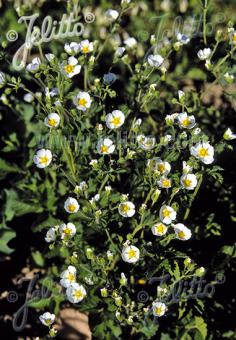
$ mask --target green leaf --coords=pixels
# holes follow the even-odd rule
[[[0,158],[0,168],[2,172],[12,173],[17,172],[15,173],[21,172],[23,171],[18,167],[18,166],[13,163],[11,164],[5,161],[4,159]]]
[[[201,69],[197,68],[193,68],[187,73],[186,77],[190,78],[194,80],[200,80],[202,81],[206,79],[206,74]]]
[[[8,246],[8,242],[16,236],[16,235],[15,231],[8,229],[10,230],[6,230],[2,229],[0,231],[0,252],[4,253],[5,254],[11,254],[14,250],[9,247]]]
[[[43,267],[45,263],[44,259],[42,255],[39,251],[34,252],[32,253],[32,257],[36,265],[40,267]]]
[[[6,199],[5,209],[4,214],[7,222],[12,220],[14,216],[21,216],[30,213],[38,213],[43,211],[43,209],[40,205],[36,205],[31,203],[26,203],[24,202],[19,198],[17,193],[12,189],[9,190],[5,189]]]
[[[42,298],[35,300],[37,299],[34,299],[28,302],[28,306],[32,308],[38,309],[42,309],[46,307],[49,307],[50,303],[52,299],[51,297],[47,298]]]

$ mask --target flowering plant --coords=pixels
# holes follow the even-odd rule
[[[191,33],[177,32],[160,42],[152,31],[151,37],[142,44],[131,34],[135,29],[135,14],[140,13],[140,5],[124,0],[114,9],[108,9],[102,14],[97,10],[103,21],[94,23],[95,28],[105,27],[105,36],[96,29],[77,41],[66,41],[60,51],[45,53],[40,46],[40,55],[29,62],[19,78],[2,73],[0,80],[5,92],[1,98],[6,106],[14,108],[8,96],[15,91],[22,91],[25,100],[32,109],[29,119],[36,113],[35,123],[31,123],[33,135],[29,143],[29,158],[28,165],[37,175],[21,184],[21,188],[33,193],[35,202],[43,202],[41,211],[47,216],[34,230],[43,233],[48,249],[46,257],[56,263],[48,269],[47,275],[50,280],[42,280],[41,284],[46,286],[52,294],[47,298],[31,301],[30,307],[47,309],[40,317],[41,322],[49,328],[49,336],[57,335],[54,327],[55,315],[48,312],[58,313],[61,305],[69,302],[89,314],[93,337],[100,339],[110,339],[110,333],[117,339],[133,336],[143,339],[149,339],[162,329],[162,320],[169,317],[179,323],[174,332],[175,338],[188,339],[194,334],[194,339],[207,339],[207,327],[202,316],[205,305],[191,286],[194,301],[190,302],[186,290],[176,297],[172,290],[180,282],[196,279],[198,285],[205,273],[205,269],[191,247],[192,240],[206,234],[212,220],[205,226],[199,225],[193,210],[201,215],[201,210],[194,203],[203,184],[213,183],[217,186],[223,184],[222,169],[217,163],[220,154],[227,149],[232,149],[229,142],[236,137],[229,128],[218,138],[211,133],[211,125],[204,128],[205,112],[211,113],[217,111],[213,106],[207,105],[204,100],[212,85],[205,86],[204,81],[214,78],[213,83],[230,84],[233,75],[231,65],[235,59],[235,31],[230,23],[225,33],[217,30],[212,44],[208,47],[205,24],[203,20],[203,37],[191,38]],[[197,66],[190,69],[187,76],[191,84],[177,79],[184,76],[180,73],[192,38],[198,47],[193,59]],[[216,55],[219,44],[225,44],[225,55],[218,60]],[[131,22],[130,27],[124,28],[124,21],[127,17]],[[211,288],[218,283],[211,278]],[[201,10],[205,13],[207,4],[207,0]],[[36,84],[36,90],[32,90],[30,83]],[[107,73],[100,73],[101,64]],[[166,334],[161,333],[163,339],[169,339]],[[212,296],[206,288],[205,296]]]

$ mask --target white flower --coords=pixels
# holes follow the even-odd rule
[[[192,167],[188,165],[184,160],[183,163],[183,173],[186,174],[190,172],[191,170],[192,172]]]
[[[178,114],[177,118],[179,126],[182,128],[191,129],[195,126],[196,122],[195,121],[195,117],[193,115],[189,116],[188,116],[186,112],[185,112]]]
[[[178,93],[178,97],[180,101],[181,102],[185,97],[185,93],[183,91],[179,90]]]
[[[156,301],[152,304],[153,313],[155,316],[160,317],[164,315],[166,313],[167,307],[164,303]]]
[[[33,102],[34,98],[34,96],[30,93],[26,93],[28,94],[25,94],[23,98],[24,98],[24,101],[29,103]]]
[[[168,227],[162,223],[160,222],[156,224],[152,227],[152,233],[156,236],[161,236],[165,235],[168,229]]]
[[[114,255],[109,249],[107,252],[107,256],[108,260],[112,260],[114,256]]]
[[[55,128],[59,125],[60,121],[60,116],[56,113],[52,113],[50,114],[45,118],[44,123],[47,127],[54,128]]]
[[[224,78],[226,81],[227,82],[230,84],[233,83],[235,77],[234,76],[234,75],[228,73],[230,72],[227,72],[224,74]]]
[[[189,190],[194,190],[194,189],[197,185],[197,181],[198,183],[196,176],[193,174],[183,174],[181,177],[180,181],[182,186],[186,189]]]
[[[160,174],[164,176],[168,175],[171,169],[171,166],[169,162],[165,161],[163,161],[159,158],[155,158],[148,160],[147,165],[147,166],[154,171],[158,172],[158,174]]]
[[[50,98],[58,95],[59,93],[59,92],[58,88],[52,88],[50,91],[48,87],[46,87],[45,90],[45,94],[47,98]]]
[[[119,14],[119,12],[115,10],[111,9],[108,9],[105,13],[106,16],[109,20],[114,21],[118,18]]]
[[[173,125],[175,121],[179,114],[178,113],[174,113],[170,115],[166,115],[165,120],[167,125]]]
[[[98,164],[98,160],[94,159],[92,159],[89,164],[89,165],[94,166],[96,166]]]
[[[177,40],[183,45],[184,43],[184,45],[189,43],[190,39],[189,37],[184,34],[178,33],[177,36]]]
[[[37,56],[35,59],[34,57],[31,63],[27,65],[26,70],[30,72],[37,72],[38,68],[39,69],[41,62],[41,61]]]
[[[121,202],[118,207],[118,210],[121,216],[122,215],[124,217],[132,217],[135,213],[135,206],[132,202],[128,201],[124,201],[126,202]]]
[[[69,286],[73,283],[76,282],[76,268],[73,266],[68,266],[68,268],[64,271],[61,273],[60,278],[61,278],[60,283],[63,287],[67,288]]]
[[[75,190],[76,192],[80,192],[81,191],[82,192],[88,189],[88,186],[86,182],[85,181],[81,181],[83,182],[80,182],[78,186],[76,186]]]
[[[160,55],[149,55],[147,60],[149,64],[151,67],[155,67],[157,68],[162,65],[163,61],[164,63],[164,58]]]
[[[172,140],[172,136],[168,134],[167,134],[165,135],[164,135],[163,139],[163,143],[166,144],[167,144]]]
[[[93,51],[93,44],[91,41],[90,43],[88,39],[85,40],[81,41],[79,45],[79,48],[82,53],[85,54],[89,53]]]
[[[205,67],[209,70],[211,69],[212,65],[210,60],[208,58],[205,63]]]
[[[203,50],[199,50],[197,54],[197,55],[200,60],[204,60],[208,59],[211,53],[211,49],[209,48],[204,48]]]
[[[81,285],[77,283],[72,283],[68,288],[67,286],[66,293],[67,297],[69,301],[73,303],[77,303],[82,301],[86,295],[86,291],[83,285]]]
[[[50,63],[55,57],[55,55],[51,53],[47,53],[46,55],[45,53],[45,57]]]
[[[55,241],[56,237],[56,229],[55,227],[51,227],[47,232],[45,237],[45,241],[49,243]]]
[[[80,65],[76,65],[78,64],[78,60],[74,57],[73,56],[67,59],[69,60],[66,62],[62,63],[61,68],[62,68],[62,72],[66,77],[71,78],[76,75],[80,73],[81,69],[81,67]]]
[[[78,201],[74,198],[70,197],[65,201],[64,206],[64,210],[65,208],[66,212],[71,213],[69,214],[75,213],[79,210],[80,206],[78,203]]]
[[[67,43],[64,45],[64,49],[66,52],[67,53],[71,55],[73,55],[77,54],[80,48],[80,45],[79,44],[75,42],[70,42],[72,43]]]
[[[122,257],[123,261],[130,263],[134,263],[138,261],[140,256],[140,252],[138,248],[134,246],[130,245],[131,246],[127,245],[129,246],[124,246],[122,250]]]
[[[168,179],[168,178],[164,176],[160,178],[157,182],[157,183],[161,188],[165,188],[167,189],[171,187],[172,183],[171,179]]]
[[[172,223],[172,221],[176,219],[176,212],[172,207],[165,205],[161,207],[159,214],[160,219],[163,223],[168,225],[168,224]]]
[[[125,51],[125,47],[118,47],[116,51],[115,52],[115,57],[119,57],[117,58],[122,57],[122,55],[123,55]]]
[[[0,86],[4,85],[4,84],[6,81],[6,77],[4,73],[2,72],[0,72]]]
[[[90,108],[92,101],[90,97],[89,93],[81,91],[73,98],[73,102],[79,111],[80,110],[85,111]]]
[[[125,121],[125,117],[122,111],[118,110],[115,110],[108,114],[107,115],[105,119],[107,127],[111,129],[115,129],[118,128],[123,125],[124,121]]]
[[[96,194],[93,198],[92,196],[92,199],[88,201],[92,204],[95,202],[98,202],[100,198],[100,194]]]
[[[59,227],[59,231],[61,235],[61,239],[68,238],[69,236],[69,238],[73,237],[76,233],[76,228],[74,224],[69,222],[70,223],[65,224],[65,223],[60,225]]]
[[[124,44],[125,44],[127,48],[131,49],[135,47],[136,47],[137,43],[137,40],[135,38],[131,37],[127,38],[125,41],[124,39]]]
[[[232,140],[236,139],[236,135],[235,133],[234,135],[232,131],[229,127],[225,132],[223,136],[224,139],[227,140]]]
[[[198,135],[201,131],[201,129],[200,128],[196,128],[192,131],[194,135]]]
[[[39,318],[42,324],[46,326],[48,326],[52,325],[52,324],[55,320],[55,315],[50,313],[51,312],[45,312],[45,313],[39,316]]]
[[[109,193],[111,192],[112,188],[111,186],[105,186],[105,191]]]
[[[179,223],[173,226],[174,230],[178,239],[181,240],[186,241],[184,240],[188,240],[190,239],[192,234],[190,229],[189,229],[184,225],[180,223]]]
[[[108,138],[104,138],[104,139],[99,140],[97,144],[97,150],[99,154],[104,154],[104,155],[113,153],[115,149],[115,145],[114,145],[112,140]]]
[[[214,159],[214,148],[207,142],[200,142],[195,145],[196,146],[191,147],[190,151],[192,156],[193,155],[196,158],[200,160],[205,164],[209,164],[213,163]]]
[[[140,126],[142,122],[142,120],[143,119],[139,118],[134,122],[132,127],[134,128]]]
[[[126,5],[130,3],[132,1],[130,0],[121,0],[121,5]]]
[[[37,151],[33,158],[34,163],[35,163],[38,168],[44,168],[48,166],[51,163],[52,159],[52,154],[50,150],[46,149],[41,149]]]
[[[147,137],[143,135],[138,135],[137,138],[138,143],[140,147],[144,150],[150,150],[154,148],[156,143],[156,141],[155,137]]]

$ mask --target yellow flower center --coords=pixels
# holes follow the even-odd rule
[[[138,279],[138,282],[137,280],[138,284],[143,285],[144,285],[146,284],[146,280],[142,279]]]
[[[131,258],[136,257],[136,253],[135,250],[131,249],[128,251],[128,255],[130,259]]]
[[[163,308],[161,307],[157,307],[156,310],[156,314],[158,315],[162,314],[163,310]]]
[[[63,230],[64,234],[69,235],[71,235],[71,229],[70,228],[66,228]]]
[[[44,165],[46,165],[48,163],[49,159],[47,156],[44,156],[40,157],[40,163]]]
[[[165,231],[165,226],[162,224],[161,224],[156,227],[156,231],[159,233],[164,233]]]
[[[121,118],[119,117],[114,117],[112,121],[111,122],[113,125],[117,127],[118,126],[121,124]]]
[[[67,278],[69,281],[70,282],[74,282],[75,280],[75,275],[73,273],[69,273],[67,276]]]
[[[64,68],[65,72],[70,74],[71,73],[74,71],[75,66],[73,65],[68,64],[68,66],[67,64]]]
[[[200,148],[198,152],[198,154],[200,157],[204,157],[208,156],[208,150],[205,148]]]
[[[162,184],[163,187],[169,187],[170,185],[170,180],[168,179],[163,179]]]
[[[53,126],[51,127],[55,127],[57,123],[56,119],[49,119],[48,121],[48,125]]]
[[[187,118],[183,120],[182,123],[183,126],[188,127],[190,124],[189,118]]]
[[[188,179],[184,179],[184,181],[183,182],[186,187],[190,187],[192,183],[192,181]]]
[[[163,217],[170,217],[171,212],[166,208],[165,208],[162,212]]]
[[[86,106],[87,102],[88,101],[84,98],[80,98],[82,99],[79,99],[79,105],[82,106]]]
[[[180,239],[184,239],[185,237],[185,233],[182,231],[180,231],[178,232],[178,236]]]
[[[79,299],[83,297],[83,295],[81,291],[82,290],[76,290],[74,293],[74,297],[78,298]]]
[[[77,207],[73,204],[68,204],[67,208],[70,212],[74,212],[76,208]]]
[[[236,44],[236,34],[234,34],[233,37],[233,42],[235,42]]]
[[[82,49],[82,53],[84,53],[85,54],[89,52],[89,46],[87,45],[85,46],[83,46]]]
[[[100,150],[102,154],[103,153],[107,153],[108,151],[108,146],[104,145],[102,145]]]
[[[158,167],[158,169],[162,174],[165,170],[165,165],[163,164],[159,164]]]
[[[131,208],[127,205],[129,204],[123,204],[121,207],[122,212],[127,213],[130,209]]]

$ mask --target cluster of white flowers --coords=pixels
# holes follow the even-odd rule
[[[80,302],[84,299],[86,295],[86,291],[83,285],[80,284],[76,282],[76,275],[77,271],[75,267],[73,266],[68,266],[68,268],[61,273],[60,278],[61,278],[60,283],[65,289],[66,287],[66,294],[69,301],[73,303],[76,303]]]
[[[146,227],[144,215],[148,210],[149,203],[148,199],[153,200],[153,206],[161,194],[168,195],[171,190],[171,200],[164,199],[156,211],[156,217],[147,224],[154,236],[161,237],[172,231],[174,238],[184,242],[192,237],[192,231],[182,223],[178,223],[177,217],[178,205],[173,203],[174,190],[188,195],[200,186],[200,172],[195,175],[193,169],[199,169],[197,160],[206,165],[213,163],[214,159],[214,148],[208,141],[207,137],[200,134],[201,130],[196,127],[196,120],[190,109],[185,105],[188,94],[179,89],[177,102],[181,108],[178,113],[167,114],[164,119],[169,130],[176,129],[183,140],[188,136],[194,137],[194,143],[188,150],[190,159],[183,162],[183,168],[180,173],[174,173],[175,165],[170,158],[166,157],[166,153],[161,153],[158,148],[167,146],[174,136],[160,133],[161,137],[157,135],[145,135],[141,128],[142,118],[134,118],[129,131],[136,133],[136,149],[132,150],[132,144],[127,150],[127,160],[134,160],[141,154],[145,162],[145,170],[152,180],[150,186],[150,194],[137,210],[135,199],[135,194],[131,202],[129,195],[122,195],[120,200],[113,210],[118,214],[120,227],[123,223],[134,222],[134,232],[127,235],[127,239],[118,255],[124,262],[135,265],[145,254],[136,245],[137,239],[133,237],[136,231]],[[124,125],[128,124],[128,116],[132,110],[127,111],[121,106],[117,106],[108,111],[103,111],[101,121],[96,122],[96,141],[92,151],[97,153],[97,159],[89,159],[90,171],[99,171],[101,163],[109,159],[109,166],[117,163],[112,156],[115,150],[119,150],[119,145],[114,142],[114,133]],[[104,181],[99,191],[88,197],[90,178],[88,181],[76,182],[73,193],[76,198],[69,196],[64,203],[64,211],[69,214],[72,222],[74,217],[91,209],[96,224],[103,219],[103,208],[102,203],[104,191],[107,198],[114,189]],[[70,84],[70,79],[81,72],[82,66],[78,63],[82,60],[88,60],[97,48],[96,44],[86,39],[79,43],[73,42],[64,44],[67,59],[60,63],[60,74],[64,75],[63,79]],[[73,103],[74,111],[81,116],[85,116],[96,108],[96,97],[92,89],[101,83],[109,88],[120,76],[108,71],[101,79],[96,79],[93,86],[85,87],[84,91],[76,91],[69,98]],[[70,265],[60,274],[60,285],[65,288],[67,299],[73,303],[81,302],[87,295],[85,287],[76,281],[79,275],[75,266]],[[44,125],[50,129],[49,134],[59,132],[59,126],[64,122],[63,116],[58,108],[61,104],[58,88],[45,88],[45,95],[48,101],[52,99],[55,109],[51,110],[44,119]],[[69,222],[51,227],[46,233],[45,241],[49,243],[55,242],[57,238],[66,247],[72,239],[76,240],[76,227],[73,223]],[[144,68],[149,72],[160,72],[163,76],[167,70],[167,58],[153,52],[145,59]],[[124,35],[122,46],[116,47],[114,58],[128,58],[133,50],[138,50],[139,44],[134,37]],[[46,168],[52,161],[53,156],[51,151],[47,149],[39,149],[32,159],[38,168]],[[167,305],[159,300],[153,302],[152,307],[153,314],[159,318],[167,312]],[[105,14],[107,26],[119,21],[120,13],[113,9],[108,9]],[[197,51],[197,57],[210,65],[212,50],[207,48]],[[111,251],[106,249],[104,260],[111,266],[116,263],[117,254],[113,247]],[[34,58],[31,63],[27,66],[27,70],[34,73],[41,69],[41,62],[40,58]],[[176,47],[188,44],[190,40],[190,36],[178,32],[177,37]],[[50,326],[54,321],[55,315],[45,312],[40,318],[43,324]],[[92,260],[96,259],[95,251],[88,246],[85,251],[87,259]],[[231,140],[236,138],[231,129],[227,129],[222,137],[226,140]],[[120,286],[126,286],[129,281],[122,271],[119,280]],[[157,92],[158,83],[148,85],[148,94]],[[84,196],[87,201],[86,209],[80,209],[81,196],[86,191]],[[116,306],[121,307],[123,297],[117,294],[114,298]],[[110,291],[104,286],[100,291],[101,296],[106,298]],[[83,282],[87,285],[93,284],[93,278],[85,277]],[[35,99],[33,94],[27,94],[26,101],[30,102]],[[121,4],[124,8],[129,5],[130,0],[122,0]],[[0,86],[5,80],[5,75],[0,72]],[[233,76],[225,73],[224,77],[229,83]],[[232,42],[236,41],[236,34],[232,31]],[[116,311],[117,320],[121,319],[120,311]],[[131,325],[134,317],[128,316],[128,321]],[[54,59],[53,54],[46,57],[49,61]],[[140,225],[137,221],[138,213],[141,217]],[[156,139],[160,137],[160,144]],[[131,73],[135,72],[131,67]],[[204,271],[199,269],[199,273]]]

